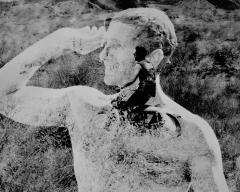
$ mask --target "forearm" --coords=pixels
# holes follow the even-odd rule
[[[1,94],[9,94],[18,90],[25,85],[28,80],[29,80],[36,70],[44,64],[50,59],[58,56],[62,54],[64,46],[63,42],[67,41],[65,36],[64,38],[62,31],[58,30],[32,45],[17,56],[8,62],[4,67],[0,69],[0,88]]]
[[[103,39],[104,30],[102,28],[98,30],[90,30],[90,28],[73,29],[69,28],[63,28],[56,31],[32,45],[24,51],[7,63],[4,67],[0,69],[0,95],[7,95],[17,91],[23,87],[28,81],[38,68],[45,64],[49,59],[56,58],[63,54],[64,50],[70,50],[75,51],[81,54],[86,54],[100,47]]]

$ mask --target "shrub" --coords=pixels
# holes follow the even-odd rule
[[[222,48],[213,53],[214,62],[214,66],[226,71],[227,73],[230,69],[231,71],[232,66],[238,57],[239,57],[237,52],[232,48],[224,46]]]

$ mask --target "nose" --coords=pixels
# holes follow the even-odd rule
[[[101,62],[103,62],[105,57],[104,55],[106,55],[105,52],[106,52],[105,49],[106,48],[104,48],[99,55],[99,58]]]
[[[101,52],[99,55],[100,62],[101,60],[103,62],[105,60],[109,53],[109,48],[107,47],[105,47]]]
[[[104,48],[99,55],[100,62],[101,60],[103,62],[106,57],[107,54],[107,50],[105,46]]]

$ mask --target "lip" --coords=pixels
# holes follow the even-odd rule
[[[106,62],[104,64],[106,70],[109,71],[115,71],[119,69],[119,65],[116,64],[112,65],[114,64],[110,64]]]

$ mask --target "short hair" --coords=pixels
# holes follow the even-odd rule
[[[133,8],[129,9],[116,13],[112,19],[112,21],[118,21],[127,24],[132,25],[136,30],[134,31],[135,35],[133,40],[137,40],[138,47],[143,47],[146,49],[147,53],[151,53],[153,50],[161,48],[163,51],[165,56],[171,56],[177,45],[177,39],[174,27],[168,16],[162,11],[157,9],[151,8]]]

